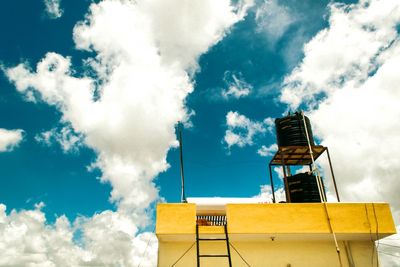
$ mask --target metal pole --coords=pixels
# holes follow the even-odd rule
[[[332,165],[330,156],[328,148],[326,148],[328,159],[330,167],[330,171],[331,171],[332,178],[334,185],[335,191],[337,198],[338,202],[340,202],[340,199],[338,191],[336,182],[334,174]]]
[[[290,166],[288,165],[286,165],[286,169],[287,173],[288,176],[292,176]]]
[[[276,203],[275,195],[274,190],[273,178],[272,173],[271,164],[269,164],[269,169],[270,181],[272,192],[273,199],[273,203]]]
[[[288,184],[286,171],[285,166],[284,157],[284,153],[280,151],[281,158],[281,162],[283,171],[284,179],[285,190],[286,198],[286,202],[289,203],[291,202],[290,193]]]
[[[181,182],[181,202],[183,203],[187,203],[186,197],[185,194],[185,187],[184,180],[185,182],[184,175],[184,165],[183,160],[182,135],[182,124],[180,121],[178,124],[179,147],[180,153],[180,164]]]

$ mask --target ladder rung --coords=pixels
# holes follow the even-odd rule
[[[200,238],[197,240],[202,241],[226,241],[226,238]]]
[[[229,257],[229,255],[214,254],[207,254],[203,255],[199,255],[199,257]]]

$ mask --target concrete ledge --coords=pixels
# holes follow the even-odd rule
[[[323,203],[277,203],[273,204],[226,204],[226,211],[229,234],[232,240],[267,240],[273,238],[284,240],[328,239],[332,238],[326,211]],[[326,203],[332,229],[340,240],[375,240],[397,233],[393,220],[389,205],[385,203]],[[195,240],[196,204],[158,204],[157,211],[156,234],[160,240]],[[221,229],[210,226],[201,226],[201,233],[208,234],[214,234],[221,233]]]
[[[328,213],[332,229],[336,234],[367,234],[369,238],[371,233],[374,240],[396,233],[395,227],[388,203],[327,203],[326,211],[323,203],[281,203],[279,204],[227,204],[227,210],[228,232],[231,234],[263,234],[267,233],[280,234],[322,234],[331,233],[328,220]]]
[[[179,203],[179,204],[157,204],[156,221],[156,235],[164,235],[179,234],[183,235],[188,234],[195,234],[196,224],[196,204]]]

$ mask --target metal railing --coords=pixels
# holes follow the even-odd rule
[[[196,217],[197,225],[202,226],[222,226],[226,225],[227,222],[226,215],[197,215]]]

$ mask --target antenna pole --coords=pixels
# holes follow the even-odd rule
[[[181,182],[181,202],[183,203],[187,203],[186,197],[185,194],[185,189],[184,180],[185,182],[184,175],[184,168],[183,157],[182,138],[182,124],[180,121],[178,124],[178,136],[179,142],[180,160],[180,164]]]

